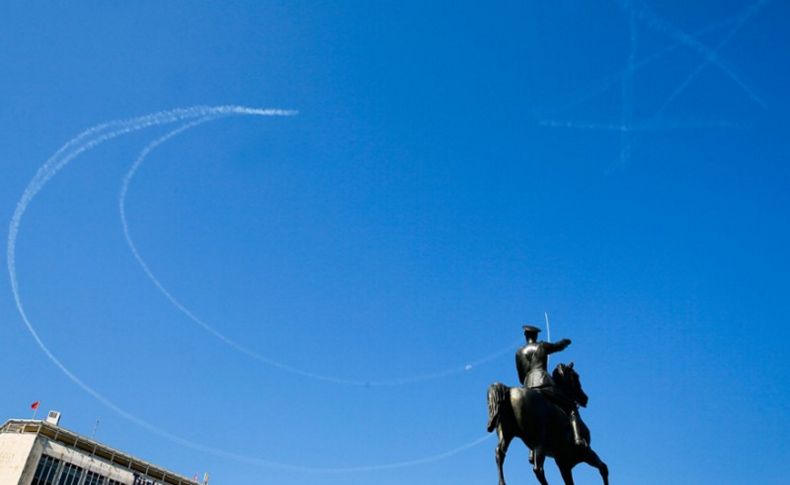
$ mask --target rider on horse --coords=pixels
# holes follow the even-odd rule
[[[584,440],[581,430],[583,426],[578,411],[578,405],[555,386],[553,379],[547,371],[548,354],[561,351],[571,344],[571,339],[564,339],[556,343],[541,341],[536,340],[540,329],[526,324],[523,328],[527,343],[516,352],[516,365],[520,382],[525,388],[538,390],[547,398],[562,409],[569,417],[575,444],[586,448],[589,444]]]

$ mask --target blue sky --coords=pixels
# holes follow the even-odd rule
[[[197,105],[296,109],[295,117],[226,116],[190,129],[157,147],[134,174],[125,202],[129,232],[140,255],[161,284],[187,311],[237,345],[235,349],[203,329],[170,302],[146,275],[126,242],[117,205],[122,181],[143,147],[180,124],[155,126],[107,141],[76,158],[35,196],[21,220],[15,255],[21,303],[45,344],[73,374],[125,411],[169,434],[222,451],[214,454],[181,446],[120,416],[70,381],[40,350],[17,311],[9,277],[0,281],[1,379],[0,418],[29,417],[31,401],[64,412],[63,425],[89,435],[99,418],[97,439],[185,474],[210,472],[213,483],[340,484],[494,483],[493,439],[430,463],[369,472],[319,473],[275,468],[226,456],[234,454],[310,468],[360,467],[425,459],[474,442],[485,435],[485,388],[493,381],[517,384],[512,352],[523,322],[541,324],[547,310],[553,338],[571,337],[574,343],[554,361],[575,361],[591,403],[582,414],[593,432],[593,444],[619,483],[786,483],[778,464],[787,460],[789,381],[783,369],[788,332],[788,143],[787,7],[782,2],[505,2],[495,8],[472,2],[162,2],[3,5],[0,9],[0,94],[1,208],[8,222],[36,170],[73,136],[98,123]],[[512,445],[505,471],[511,483],[532,482],[525,447]],[[447,370],[446,376],[394,386],[338,384],[331,379],[369,382],[406,380]],[[304,373],[331,377],[330,381],[284,371],[238,351],[238,347]],[[594,469],[578,466],[577,484],[600,483]],[[560,483],[553,464],[549,463],[549,480]]]

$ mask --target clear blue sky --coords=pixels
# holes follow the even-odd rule
[[[548,310],[554,338],[574,339],[559,359],[575,361],[591,403],[583,414],[593,433],[593,445],[612,470],[613,484],[785,484],[790,384],[787,374],[790,175],[788,135],[788,7],[782,2],[580,2],[504,2],[495,8],[478,2],[133,2],[4,3],[0,8],[0,161],[0,213],[7,222],[36,170],[69,139],[97,123],[180,107],[230,104],[299,109],[292,118],[235,117],[216,120],[183,133],[152,152],[130,183],[126,206],[129,229],[139,252],[165,288],[201,320],[260,355],[311,373],[358,381],[398,379],[449,369],[460,370],[438,379],[393,387],[341,385],[286,373],[233,350],[189,320],[150,281],[125,242],[117,204],[122,180],[143,146],[178,125],[154,127],[109,141],[75,159],[31,202],[20,227],[16,255],[20,294],[28,316],[50,350],[77,376],[126,411],[181,438],[227,451],[305,467],[352,467],[421,459],[453,449],[485,435],[487,385],[496,380],[516,385],[512,351],[463,371],[466,365],[515,343],[522,323],[540,323]],[[88,435],[100,418],[97,439],[189,475],[209,471],[215,484],[494,484],[493,439],[433,463],[376,472],[317,474],[271,468],[180,446],[119,416],[75,385],[42,353],[21,320],[7,276],[0,280],[1,418],[30,417],[30,402],[64,412],[63,425]],[[532,483],[525,447],[514,443],[505,468],[511,483]],[[578,466],[577,484],[600,483],[594,469]],[[552,463],[548,463],[552,484],[560,481]]]

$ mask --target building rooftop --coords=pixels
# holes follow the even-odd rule
[[[35,420],[12,419],[5,422],[0,429],[0,433],[34,434],[45,437],[50,440],[134,472],[140,473],[169,485],[200,485],[200,482],[193,480],[152,464],[121,451],[110,447],[66,429],[45,421]]]

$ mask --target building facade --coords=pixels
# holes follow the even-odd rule
[[[8,420],[0,429],[0,484],[5,485],[202,485],[198,482],[139,459],[58,426],[59,414],[56,420],[49,418],[45,421],[33,420]]]

